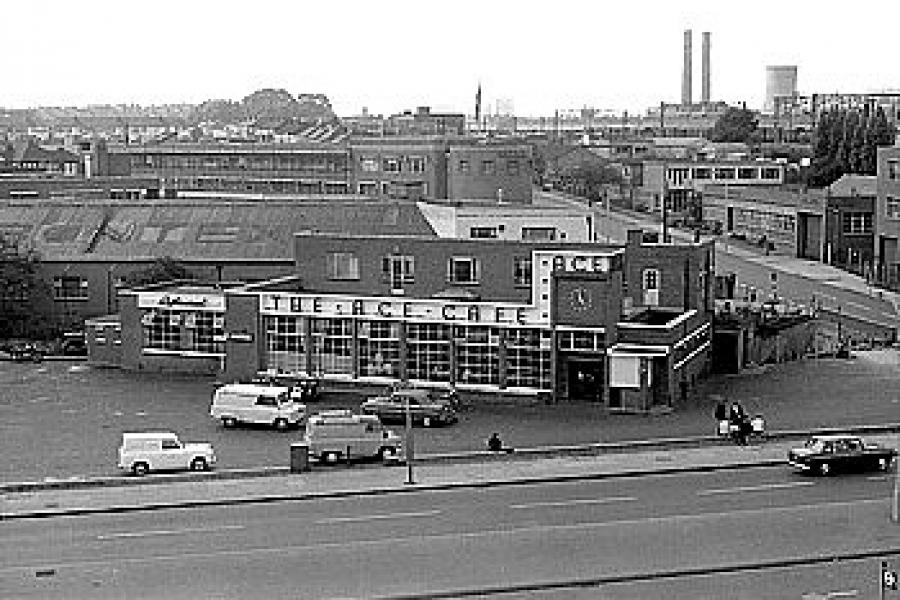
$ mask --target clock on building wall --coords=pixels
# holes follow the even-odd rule
[[[570,308],[575,311],[585,311],[592,308],[592,299],[590,291],[587,288],[579,286],[571,290],[568,295],[568,299]]]

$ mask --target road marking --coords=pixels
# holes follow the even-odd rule
[[[207,528],[190,528],[175,530],[153,530],[133,532],[124,532],[102,535],[98,535],[96,539],[102,541],[117,539],[137,538],[172,535],[181,535],[195,533],[212,533],[222,531],[232,531],[245,529],[245,526],[235,525],[228,525],[224,526]]]
[[[824,593],[817,593],[813,592],[804,594],[801,596],[801,600],[827,600],[841,598],[858,597],[858,590],[852,589],[854,590],[836,591]]]
[[[870,312],[872,309],[868,306],[848,300],[844,302],[845,305],[854,307],[862,310],[868,312]]]
[[[433,516],[441,513],[441,510],[432,510],[428,511],[418,512],[394,513],[369,515],[364,515],[349,517],[336,517],[318,520],[313,523],[317,524],[331,524],[353,522],[361,522],[379,520],[398,519]]]
[[[703,522],[713,518],[740,516],[755,518],[761,516],[770,516],[774,513],[789,513],[861,505],[889,505],[889,500],[882,498],[816,503],[778,507],[770,507],[692,514],[679,514],[666,516],[596,522],[584,522],[555,525],[534,525],[520,528],[486,529],[477,531],[403,536],[393,536],[388,538],[335,542],[296,544],[277,546],[156,555],[147,555],[136,557],[110,557],[62,562],[54,561],[50,566],[58,569],[113,564],[149,564],[155,562],[183,561],[193,559],[214,559],[222,557],[243,557],[275,554],[279,555],[289,551],[297,552],[320,551],[326,548],[344,549],[368,546],[389,546],[407,542],[426,542],[459,539],[469,539],[494,536],[508,537],[515,534],[542,534],[547,532],[597,530],[626,525],[650,525],[666,523]],[[13,573],[25,570],[29,571],[46,566],[40,563],[23,565],[0,565],[0,573]]]
[[[618,502],[636,501],[638,498],[627,496],[621,497],[594,498],[590,499],[578,499],[566,501],[546,502],[541,502],[517,504],[509,505],[513,509],[525,509],[549,507],[561,507],[583,505],[597,505]]]
[[[815,485],[815,482],[808,482],[801,481],[797,482],[765,484],[754,486],[745,486],[729,488],[710,489],[698,491],[697,494],[702,496],[709,495],[763,491]]]

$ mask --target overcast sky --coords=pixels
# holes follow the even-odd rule
[[[0,62],[0,106],[11,108],[112,103],[158,104],[200,101],[211,98],[239,99],[262,87],[283,87],[292,93],[319,92],[327,94],[339,116],[357,114],[364,105],[372,112],[388,114],[424,104],[442,110],[472,113],[479,79],[485,106],[503,97],[513,100],[517,115],[551,115],[555,109],[593,107],[633,111],[680,98],[683,30],[694,30],[694,99],[700,96],[701,31],[711,31],[712,99],[762,105],[766,64],[797,64],[799,92],[900,90],[896,31],[900,31],[900,0],[864,0],[854,3],[758,0],[753,2],[552,0],[547,2],[475,0],[440,2],[396,0],[325,1],[87,0],[4,0],[2,14],[3,58]]]

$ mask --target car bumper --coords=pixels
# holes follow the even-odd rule
[[[797,461],[789,460],[788,462],[790,466],[796,470],[801,471],[808,471],[812,468],[810,464],[798,462]]]

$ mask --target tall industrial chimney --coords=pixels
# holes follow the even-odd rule
[[[688,107],[692,102],[692,31],[689,29],[684,31],[684,49],[681,104]]]
[[[702,32],[702,77],[701,102],[707,105],[710,101],[710,83],[711,79],[710,70],[710,32]]]

